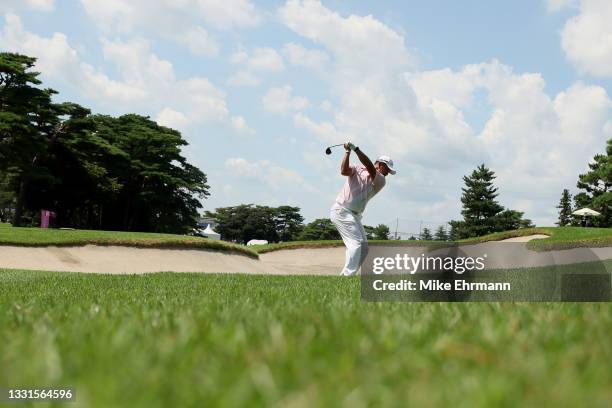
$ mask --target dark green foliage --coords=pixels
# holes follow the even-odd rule
[[[450,235],[452,240],[486,235],[495,232],[521,228],[527,228],[533,226],[529,219],[523,219],[523,212],[506,209],[497,202],[496,197],[498,196],[497,189],[494,185],[495,174],[482,163],[468,176],[462,177],[465,183],[461,200],[463,207],[462,213],[464,221],[450,221],[451,228]]]
[[[558,206],[555,208],[559,208],[559,216],[558,220],[557,225],[562,227],[570,224],[572,220],[571,195],[567,189],[564,189]]]
[[[440,225],[437,230],[434,237],[436,241],[446,241],[448,240],[448,236],[445,229],[443,225]]]
[[[237,206],[217,208],[214,212],[207,211],[206,216],[215,219],[217,223],[216,230],[224,240],[245,243],[252,239],[261,239],[273,242],[296,240],[303,229],[303,218],[298,207],[282,206],[275,208],[250,204]]]
[[[302,232],[299,237],[300,240],[330,240],[341,239],[341,237],[335,226],[333,224],[330,219],[326,218],[316,219],[310,223],[305,226]]]
[[[36,59],[16,54],[0,53],[0,216],[5,217],[11,211],[14,225],[21,225],[26,218],[36,226],[40,209],[49,209],[58,213],[58,225],[81,228],[186,233],[193,227],[201,205],[199,200],[208,196],[205,174],[187,162],[181,154],[181,148],[188,144],[177,131],[158,125],[147,117],[131,114],[116,118],[90,114],[90,110],[73,103],[54,104],[50,98],[56,91],[38,88],[38,73],[31,71]]]
[[[55,138],[59,123],[57,108],[51,101],[51,96],[56,92],[50,89],[43,89],[36,87],[41,83],[36,72],[31,71],[35,62],[34,58],[12,53],[0,53],[0,171],[5,179],[9,177],[8,183],[12,188],[15,194],[13,221],[16,225],[20,224],[27,197],[27,191],[32,180],[48,176],[44,168],[40,166],[40,160],[47,154],[48,146]]]
[[[597,227],[608,227],[612,226],[612,191],[609,190],[612,186],[612,138],[607,143],[605,154],[599,154],[594,157],[592,162],[588,165],[590,170],[584,174],[580,174],[577,186],[582,191],[574,196],[577,209],[588,207],[601,213],[601,217],[589,217],[589,225]]]
[[[275,209],[274,221],[279,240],[283,242],[296,240],[299,235],[302,231],[304,227],[303,220],[305,219],[301,216],[299,207],[281,206]]]
[[[389,227],[383,224],[380,224],[375,227],[364,225],[364,229],[366,232],[367,239],[380,240],[388,240],[390,234]]]
[[[425,227],[426,228],[423,228],[420,238],[422,240],[433,240],[433,237],[429,228]]]

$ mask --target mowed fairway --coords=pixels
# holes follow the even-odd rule
[[[0,386],[70,386],[76,388],[76,406],[135,407],[235,405],[327,406],[402,406],[409,403],[431,406],[609,406],[612,396],[612,306],[608,303],[364,303],[359,298],[359,278],[300,276],[255,276],[216,274],[159,274],[121,276],[0,270]]]

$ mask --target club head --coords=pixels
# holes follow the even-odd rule
[[[331,149],[329,146],[325,151],[326,155],[330,155],[331,153]]]

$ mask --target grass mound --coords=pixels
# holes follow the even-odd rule
[[[205,238],[170,234],[89,230],[69,230],[13,227],[7,224],[0,224],[0,245],[29,246],[72,246],[95,245],[106,246],[113,245],[146,248],[191,249],[202,249],[233,252],[254,258],[258,258],[257,253],[246,246],[229,243],[224,241],[210,240]]]
[[[359,279],[334,277],[161,274],[127,276],[21,271],[0,271],[0,383],[4,386],[73,386],[79,406],[104,407],[133,407],[206,406],[394,406],[398,401],[417,406],[608,406],[612,393],[612,343],[606,340],[612,336],[612,306],[608,303],[372,303],[360,301]]]
[[[603,247],[612,245],[612,228],[594,228],[572,227],[539,227],[537,228],[531,228],[500,232],[487,235],[458,241],[458,243],[472,243],[493,241],[497,241],[509,238],[539,234],[548,235],[548,238],[533,240],[527,243],[527,247],[534,250],[543,250],[566,249],[581,247]]]

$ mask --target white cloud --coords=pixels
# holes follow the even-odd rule
[[[36,69],[40,71],[44,79],[58,82],[65,86],[74,88],[78,84],[81,92],[93,99],[102,99],[107,98],[123,102],[142,100],[146,97],[146,92],[134,84],[112,80],[107,76],[81,60],[76,50],[71,47],[66,36],[62,33],[54,33],[48,38],[39,36],[24,30],[20,18],[13,14],[6,14],[5,19],[5,24],[0,35],[0,42],[5,50],[22,53],[37,58]]]
[[[244,118],[240,116],[233,116],[230,121],[232,129],[237,133],[239,134],[246,135],[251,135],[255,134],[255,130],[254,130],[248,126]]]
[[[189,29],[182,34],[174,37],[177,42],[186,46],[190,49],[193,54],[203,56],[214,56],[218,54],[220,46],[203,27],[197,26],[199,27],[193,27]]]
[[[288,43],[282,48],[290,63],[297,66],[301,66],[317,70],[322,70],[329,61],[329,55],[323,51],[314,49],[308,49],[299,44],[292,43]]]
[[[323,101],[322,101],[319,107],[322,110],[326,112],[332,112],[333,108],[332,104],[329,100],[325,100]]]
[[[55,33],[48,38],[25,31],[18,16],[9,14],[0,35],[0,42],[6,50],[24,53],[38,58],[36,69],[40,71],[44,80],[72,89],[78,94],[95,101],[108,110],[119,112],[157,112],[156,117],[162,124],[180,129],[204,122],[218,122],[241,134],[252,132],[242,117],[231,115],[225,100],[225,94],[204,77],[193,77],[182,80],[176,79],[173,64],[151,52],[147,42],[140,39],[133,39],[129,41],[111,41],[105,39],[101,40],[104,59],[115,66],[121,79],[113,79],[82,60],[78,52],[70,45],[66,36],[61,33]]]
[[[254,48],[253,55],[249,57],[248,62],[249,67],[255,70],[269,71],[274,72],[278,72],[284,70],[284,65],[283,60],[279,53],[275,50],[271,48]]]
[[[261,79],[250,72],[245,70],[240,70],[230,77],[227,81],[228,84],[234,86],[256,86],[261,83]]]
[[[325,121],[321,122],[317,122],[309,118],[302,113],[296,113],[293,117],[294,126],[298,128],[303,128],[315,134],[324,142],[328,144],[336,144],[352,140],[350,135],[338,131],[333,123]]]
[[[155,120],[160,125],[172,128],[181,131],[185,128],[189,121],[185,115],[181,112],[179,112],[171,108],[166,107],[159,112]]]
[[[548,12],[555,12],[564,9],[576,6],[579,0],[546,0]]]
[[[20,9],[25,9],[37,11],[42,12],[48,12],[54,10],[54,0],[3,0],[0,4],[0,13],[12,12],[16,11]]]
[[[561,36],[562,47],[568,59],[577,67],[580,72],[600,77],[612,77],[612,23],[612,2],[608,0],[581,0],[579,14],[569,19],[564,26]]]
[[[226,29],[234,27],[254,27],[261,21],[260,13],[249,0],[226,0],[222,1],[210,0],[153,1],[141,0],[108,0],[104,1],[90,0],[80,0],[87,14],[102,27],[121,32],[129,32],[148,27],[155,30],[161,29],[165,31],[171,28],[184,27],[185,23],[194,20],[200,20],[211,26],[221,29]]]
[[[241,179],[241,181],[251,183],[249,180],[255,180],[268,189],[276,191],[283,190],[285,195],[288,188],[297,188],[312,193],[319,191],[310,184],[296,171],[276,165],[267,160],[263,160],[251,162],[243,158],[227,158],[224,163],[224,167],[231,175]]]
[[[382,73],[392,71],[412,63],[413,59],[406,49],[403,37],[393,30],[371,16],[363,16],[351,15],[345,18],[323,6],[320,1],[310,0],[303,1],[297,0],[289,0],[279,11],[280,18],[286,25],[297,33],[323,46],[332,52],[336,60],[338,67],[349,80],[358,80],[364,72],[370,72],[374,69]]]
[[[231,63],[237,64],[240,63],[244,62],[249,59],[248,58],[248,53],[244,50],[241,49],[231,54],[229,59]]]
[[[150,35],[172,40],[186,47],[196,55],[203,56],[216,56],[219,50],[219,46],[209,33],[204,26],[219,29],[254,27],[261,21],[260,13],[249,0],[227,0],[223,1],[205,0],[157,1],[137,0],[80,0],[86,13],[104,32],[113,34]]]
[[[304,97],[292,96],[292,86],[286,85],[279,88],[271,88],[262,98],[263,108],[272,113],[283,114],[293,111],[297,111],[302,110],[309,106],[309,102],[307,98]]]
[[[193,8],[191,4],[183,8],[188,12],[195,9],[197,15],[213,26],[220,28],[241,27],[252,27],[257,25],[261,22],[261,17],[259,12],[251,2],[247,0],[198,0],[194,2],[184,1],[182,3],[195,3]]]

